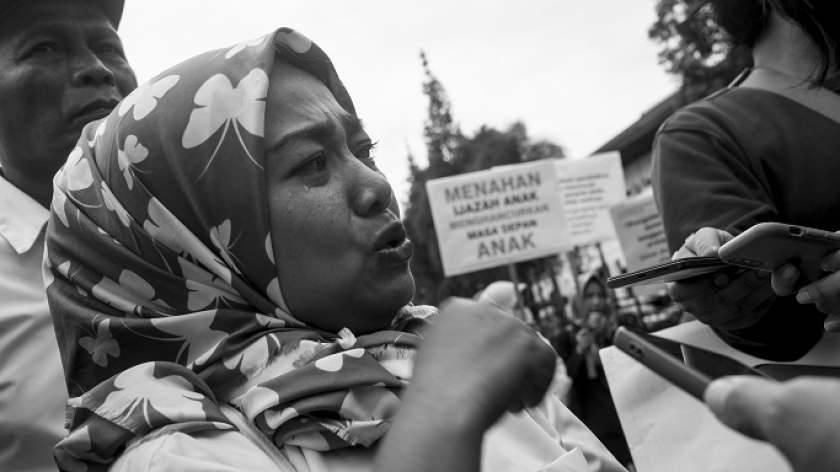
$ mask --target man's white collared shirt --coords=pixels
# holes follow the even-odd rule
[[[0,177],[0,471],[57,471],[52,455],[52,448],[64,435],[64,413],[67,393],[56,339],[45,293],[42,276],[42,262],[44,250],[44,229],[50,212],[9,182]]]

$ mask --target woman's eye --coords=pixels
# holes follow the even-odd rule
[[[44,42],[36,45],[29,50],[28,55],[31,56],[44,54],[55,53],[59,51],[58,46],[54,43],[48,42]]]
[[[366,161],[372,163],[376,160],[373,154],[376,148],[377,143],[367,143],[360,148],[356,153],[356,157],[361,160]]]
[[[305,162],[298,166],[295,170],[296,173],[305,173],[320,172],[326,169],[327,165],[326,156],[322,153],[318,153],[318,154],[309,159]]]

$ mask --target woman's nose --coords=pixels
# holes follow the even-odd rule
[[[78,55],[75,61],[76,65],[73,75],[73,85],[78,87],[99,86],[103,85],[110,86],[115,86],[115,78],[114,74],[100,59],[100,58],[90,51]]]
[[[387,179],[379,172],[360,161],[354,160],[353,171],[356,176],[352,185],[351,192],[351,200],[354,213],[360,216],[368,216],[383,212],[390,207],[393,196],[392,189]]]

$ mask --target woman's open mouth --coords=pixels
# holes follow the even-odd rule
[[[387,262],[395,264],[402,264],[408,262],[413,254],[413,249],[411,241],[408,238],[404,227],[401,222],[395,221],[378,234],[375,239],[374,250],[377,256]]]

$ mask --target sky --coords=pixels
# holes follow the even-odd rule
[[[419,53],[425,50],[431,69],[444,87],[452,105],[453,118],[469,136],[484,124],[502,129],[519,120],[525,124],[532,139],[548,139],[564,147],[569,158],[586,157],[638,119],[641,114],[675,91],[679,82],[658,63],[658,45],[647,38],[647,30],[655,20],[655,0],[425,0],[419,1],[387,0],[127,0],[119,31],[128,57],[141,84],[168,67],[200,53],[261,36],[285,25],[302,32],[328,53],[349,92],[370,136],[379,143],[376,152],[377,164],[388,177],[401,204],[407,201],[409,186],[407,157],[409,150],[421,165],[426,159],[423,128],[428,102],[422,91],[424,75]]]

